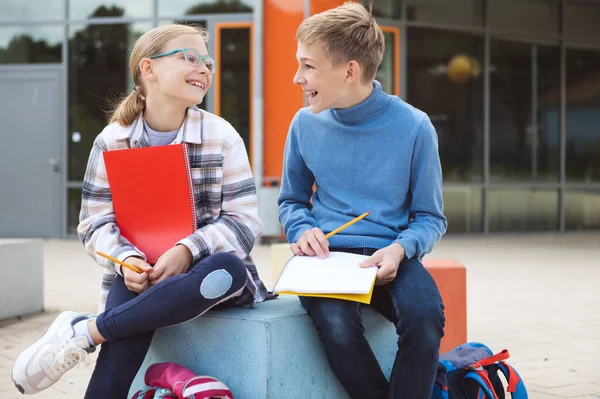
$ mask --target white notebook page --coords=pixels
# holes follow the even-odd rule
[[[313,256],[295,256],[290,259],[284,268],[274,289],[276,292],[289,291],[304,293],[329,293],[352,294],[369,294],[377,272],[377,267],[361,268],[357,265],[369,256],[338,252],[331,252],[328,258],[323,259]]]

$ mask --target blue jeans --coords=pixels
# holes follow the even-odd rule
[[[395,280],[388,284],[375,287],[370,305],[395,325],[398,336],[398,348],[389,383],[364,336],[361,312],[361,303],[328,298],[300,297],[301,303],[314,322],[320,338],[324,345],[329,364],[346,390],[352,398],[362,398],[377,399],[381,398],[430,399],[438,364],[439,349],[445,322],[441,297],[434,280],[418,258],[406,259],[401,263]],[[353,249],[331,248],[332,251],[341,251],[370,255],[376,250],[368,248]]]
[[[197,317],[216,305],[222,303],[242,290],[245,286],[247,279],[246,268],[242,261],[233,255],[226,253],[216,253],[194,263],[187,273],[171,277],[151,287],[140,295],[127,289],[123,277],[117,276],[110,290],[107,300],[106,311],[98,316],[96,322],[98,329],[107,342],[103,343],[85,397],[89,399],[127,398],[129,389],[147,353],[155,330],[160,328],[182,323]]]

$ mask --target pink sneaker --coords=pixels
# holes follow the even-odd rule
[[[87,365],[89,363],[88,354],[95,350],[95,346],[90,346],[86,337],[73,337],[72,325],[77,322],[95,316],[66,310],[58,316],[45,333],[41,337],[18,356],[12,368],[12,380],[19,391],[23,394],[33,394],[38,393],[49,387],[59,380],[66,372],[82,361]]]

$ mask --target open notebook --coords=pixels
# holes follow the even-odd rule
[[[172,145],[107,151],[103,152],[116,221],[122,236],[126,238],[146,255],[148,263],[155,263],[162,254],[181,240],[194,232],[196,221],[194,199],[186,144],[174,144]]]
[[[329,257],[322,259],[306,256],[292,256],[285,265],[274,287],[274,291],[281,294],[290,294],[302,296],[328,297],[355,301],[365,303],[370,303],[377,270],[376,266],[368,268],[361,268],[357,265],[368,256],[339,252],[330,252]]]

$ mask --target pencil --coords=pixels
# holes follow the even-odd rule
[[[131,270],[137,273],[143,273],[143,270],[142,270],[135,266],[131,265],[128,264],[118,260],[106,254],[99,251],[96,251],[97,254],[107,259]]]
[[[352,220],[337,228],[324,236],[327,239],[341,231],[355,223],[364,218],[370,214],[370,212],[366,212]]]

